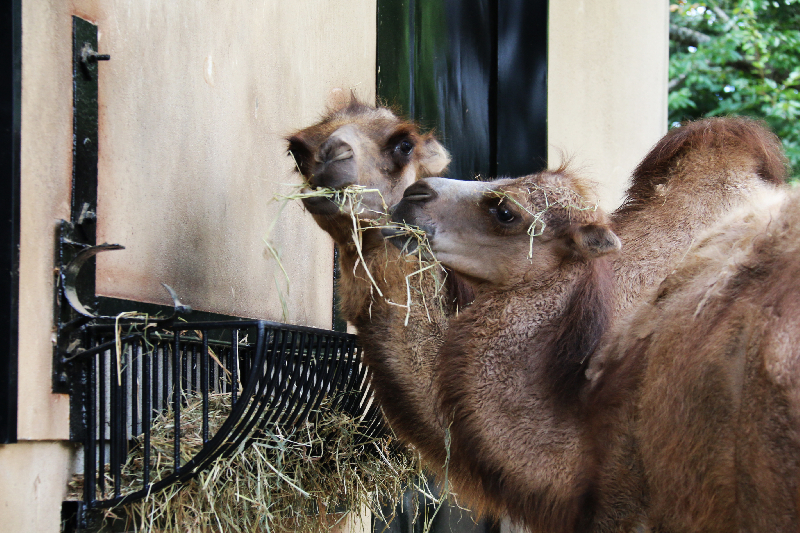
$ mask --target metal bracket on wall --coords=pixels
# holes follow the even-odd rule
[[[98,134],[98,59],[109,60],[110,56],[97,54],[97,26],[79,17],[73,17],[72,67],[73,75],[73,169],[71,209],[70,221],[61,221],[56,233],[55,282],[55,318],[56,332],[53,371],[53,392],[68,394],[71,390],[69,365],[62,360],[75,348],[72,333],[91,319],[72,307],[63,289],[63,283],[66,267],[82,252],[96,245]],[[91,261],[82,268],[78,268],[73,280],[74,299],[87,303],[92,308],[95,303],[95,263]]]
[[[98,134],[98,61],[109,60],[111,56],[97,53],[97,26],[79,17],[73,17],[73,167],[71,221],[60,221],[56,232],[55,284],[55,299],[54,310],[56,327],[53,372],[53,392],[77,394],[81,384],[73,382],[82,374],[74,368],[73,359],[85,349],[79,332],[83,326],[98,319],[115,320],[116,316],[103,316],[98,312],[100,299],[95,295],[95,268],[94,257],[101,252],[124,249],[121,245],[104,243],[96,246]],[[149,319],[152,324],[164,324],[173,321],[178,315],[191,312],[191,308],[181,303],[171,287],[164,285],[173,300],[173,313],[165,318]],[[79,438],[83,425],[80,413],[72,413],[72,438]]]

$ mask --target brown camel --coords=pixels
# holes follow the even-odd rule
[[[343,190],[357,186],[377,192],[366,192],[343,204],[330,197],[309,197],[302,201],[322,229],[329,233],[338,246],[341,277],[339,286],[342,315],[357,329],[364,362],[370,367],[376,396],[393,428],[402,439],[415,445],[435,464],[442,464],[445,456],[444,433],[431,400],[431,385],[434,360],[444,337],[450,315],[471,299],[468,289],[453,276],[430,269],[425,274],[411,275],[422,268],[418,261],[409,260],[384,241],[379,228],[369,226],[385,216],[386,206],[399,201],[405,188],[419,178],[442,173],[450,160],[447,152],[431,134],[422,134],[415,124],[399,118],[387,108],[367,105],[353,98],[342,107],[331,110],[316,124],[288,136],[289,151],[307,187]],[[413,420],[404,415],[409,405],[415,413]],[[411,294],[410,311],[405,307]],[[354,223],[361,230],[354,233]]]
[[[648,516],[664,532],[732,532],[745,531],[796,532],[800,527],[800,370],[800,285],[800,194],[796,191],[765,194],[704,234],[682,262],[616,332],[606,350],[615,354],[594,385],[590,400],[606,426],[627,426],[637,445],[642,476],[650,492]]]
[[[648,523],[648,490],[635,440],[628,430],[631,413],[606,400],[613,415],[588,409],[586,369],[611,328],[643,293],[675,268],[699,232],[754,195],[773,190],[786,176],[779,142],[755,122],[736,119],[715,119],[687,125],[663,138],[637,168],[626,204],[612,216],[613,223],[598,209],[592,209],[591,187],[564,168],[523,178],[485,183],[462,183],[432,178],[410,186],[392,218],[417,225],[427,231],[435,257],[474,283],[475,303],[453,321],[437,362],[435,381],[443,415],[452,416],[451,473],[456,490],[495,515],[505,513],[534,531],[625,531]],[[600,364],[590,376],[607,378]],[[606,354],[600,360],[619,361]]]

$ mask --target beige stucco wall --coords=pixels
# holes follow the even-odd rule
[[[621,200],[630,173],[652,145],[667,131],[668,0],[624,1],[560,0],[549,3],[548,100],[548,125],[549,161],[551,165],[561,160],[561,152],[572,158],[574,165],[600,184],[601,206],[607,209],[614,209]]]
[[[102,65],[98,217],[98,241],[120,242],[127,250],[104,254],[98,260],[98,292],[103,295],[169,304],[162,281],[175,289],[183,301],[197,309],[327,328],[331,327],[332,243],[294,201],[284,210],[270,237],[290,278],[288,282],[263,241],[279,211],[273,196],[291,190],[285,184],[297,182],[283,138],[294,129],[309,125],[318,118],[333,88],[354,89],[367,100],[374,99],[375,73],[375,0],[343,2],[231,2],[203,1],[154,3],[128,0],[104,1],[96,19],[100,29],[99,48],[113,59]],[[284,317],[276,282],[287,305]]]
[[[53,441],[30,441],[7,445],[0,445],[0,531],[11,533],[56,533],[60,531],[60,517],[61,503],[66,495],[70,473],[72,448],[68,443]]]

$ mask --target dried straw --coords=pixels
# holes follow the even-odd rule
[[[245,443],[229,457],[219,459],[183,486],[174,485],[119,510],[108,511],[110,516],[123,515],[135,531],[188,532],[308,532],[327,531],[339,523],[349,513],[357,515],[368,509],[387,523],[393,518],[383,515],[382,509],[396,507],[407,487],[423,486],[422,467],[418,454],[395,445],[392,437],[368,438],[362,435],[359,420],[347,414],[331,411],[325,400],[317,416],[288,431],[261,431],[249,444]],[[154,420],[151,433],[151,458],[152,480],[157,480],[172,472],[174,419],[171,411],[165,411]],[[192,395],[181,410],[181,458],[186,462],[202,449],[202,400]],[[123,494],[141,489],[143,470],[143,438],[139,435],[123,469]],[[212,434],[221,426],[231,409],[229,393],[209,397],[210,430]],[[82,480],[77,475],[71,484],[72,498],[80,499]]]
[[[416,226],[390,221],[385,200],[378,189],[371,189],[356,184],[340,189],[333,189],[322,187],[313,190],[294,185],[295,191],[288,194],[275,196],[274,200],[283,202],[279,214],[286,202],[318,197],[327,197],[339,206],[341,212],[349,215],[352,221],[351,236],[358,258],[354,267],[354,275],[361,264],[373,291],[387,303],[407,309],[404,325],[408,325],[414,300],[411,295],[419,295],[429,321],[432,320],[423,288],[424,275],[430,275],[435,287],[435,295],[439,294],[444,284],[445,270],[435,257],[425,232]],[[417,245],[414,252],[406,256],[406,260],[418,263],[418,268],[406,276],[406,303],[395,302],[385,296],[369,269],[363,254],[363,232],[369,229],[382,229],[384,228],[398,229],[410,239],[416,240]],[[383,211],[376,211],[365,206],[363,199],[366,194],[379,194]],[[372,214],[370,218],[359,216],[368,212]],[[415,278],[418,283],[414,285]]]

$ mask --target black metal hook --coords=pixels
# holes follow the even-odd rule
[[[79,252],[63,270],[61,274],[64,294],[71,307],[78,313],[91,319],[115,319],[118,317],[96,315],[84,306],[81,302],[76,289],[76,280],[84,264],[91,258],[101,252],[124,249],[123,245],[105,243],[100,245],[86,247]],[[162,284],[172,298],[174,311],[169,317],[150,320],[155,323],[163,323],[172,321],[180,315],[191,313],[191,307],[182,303],[173,289],[169,286],[163,283]]]

